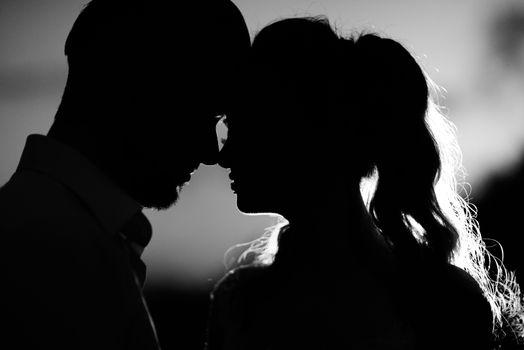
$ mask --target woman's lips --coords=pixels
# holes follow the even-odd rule
[[[237,187],[237,184],[234,176],[230,176],[232,175],[230,173],[229,177],[231,181],[230,186],[233,191],[235,191]]]

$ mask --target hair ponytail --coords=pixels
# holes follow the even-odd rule
[[[434,189],[440,174],[440,157],[439,150],[426,122],[429,91],[423,71],[410,53],[398,43],[390,39],[383,39],[370,33],[355,40],[355,51],[356,63],[361,68],[357,74],[357,94],[362,94],[358,101],[364,102],[360,107],[362,118],[372,120],[366,124],[374,126],[366,133],[376,140],[371,156],[378,176],[375,193],[370,202],[370,213],[384,236],[390,243],[401,259],[406,260],[431,256],[436,259],[449,262],[457,244],[458,234],[440,208]]]
[[[521,342],[524,333],[522,327],[523,315],[520,290],[513,274],[507,271],[503,265],[487,251],[474,218],[474,211],[466,200],[458,192],[457,176],[461,175],[461,156],[453,125],[444,115],[435,101],[438,96],[438,90],[413,57],[404,47],[395,41],[368,34],[355,40],[356,62],[369,69],[362,69],[356,74],[362,96],[357,100],[365,102],[360,106],[363,117],[372,121],[363,124],[375,126],[367,131],[381,140],[372,152],[373,166],[365,171],[369,174],[376,171],[376,182],[374,193],[370,195],[369,212],[382,234],[390,243],[400,260],[413,266],[422,260],[448,262],[464,269],[476,280],[490,304],[495,322],[495,337],[513,337]]]

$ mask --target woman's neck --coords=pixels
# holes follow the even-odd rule
[[[388,245],[375,226],[363,200],[360,190],[360,183],[350,185],[346,183],[320,192],[306,200],[302,200],[295,210],[289,212],[284,216],[289,222],[289,232],[285,232],[288,249],[297,250],[314,250],[320,256],[324,255],[332,257],[339,255],[343,260],[351,256],[359,260],[363,259],[369,261],[365,264],[377,265],[380,270],[392,264],[392,255]]]
[[[371,219],[361,196],[359,183],[355,181],[354,183],[344,183],[317,191],[307,193],[307,198],[301,198],[296,201],[296,205],[285,213],[283,213],[286,219],[290,222],[290,226],[300,227],[307,226],[317,231],[322,230],[336,229],[339,230],[343,227],[370,227],[372,223]]]

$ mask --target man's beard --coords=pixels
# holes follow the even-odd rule
[[[176,204],[179,197],[179,193],[181,185],[174,190],[170,189],[169,190],[163,189],[159,189],[154,191],[150,191],[142,193],[135,198],[143,207],[158,210],[165,210]]]
[[[165,210],[176,204],[178,200],[180,191],[185,184],[185,182],[171,179],[168,180],[164,179],[156,179],[153,181],[149,181],[137,186],[133,186],[133,188],[128,191],[132,198],[144,207],[157,210]]]

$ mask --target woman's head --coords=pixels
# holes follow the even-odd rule
[[[285,216],[292,206],[297,210],[312,206],[315,200],[321,200],[323,188],[336,186],[343,182],[356,186],[365,178],[374,180],[367,204],[370,216],[379,231],[405,266],[417,266],[421,260],[451,262],[465,269],[477,280],[492,304],[495,315],[500,322],[502,308],[509,314],[517,309],[514,303],[519,289],[503,279],[492,282],[485,269],[484,258],[488,257],[468,204],[457,193],[456,176],[460,166],[460,155],[452,125],[443,115],[433,100],[431,82],[413,56],[398,42],[371,34],[348,38],[338,35],[324,18],[293,18],[276,22],[262,29],[253,42],[250,82],[235,111],[228,115],[229,137],[223,151],[221,164],[230,168],[239,209],[245,212],[275,212]],[[265,264],[274,258],[276,240],[265,237],[253,244],[251,251],[259,256],[254,260]]]
[[[285,215],[287,209],[325,184],[325,165],[319,156],[322,143],[318,138],[318,128],[325,123],[328,95],[321,87],[325,85],[326,75],[322,70],[331,66],[327,58],[338,42],[337,36],[327,27],[321,23],[290,20],[276,23],[262,30],[256,37],[253,44],[249,77],[245,90],[238,100],[237,110],[227,115],[228,140],[223,149],[221,164],[230,168],[239,208],[245,212],[275,212]],[[317,27],[306,31],[310,25]]]
[[[428,124],[429,88],[424,72],[413,56],[398,42],[371,34],[349,38],[338,35],[324,18],[295,18],[278,21],[266,27],[255,37],[252,48],[250,88],[242,99],[238,111],[228,116],[230,131],[229,140],[223,150],[223,166],[230,167],[239,209],[248,212],[274,212],[286,216],[291,212],[302,212],[304,208],[310,209],[334,188],[358,188],[363,178],[378,174],[375,190],[369,201],[369,214],[384,237],[403,260],[412,260],[427,255],[442,261],[450,261],[458,242],[458,232],[440,206],[435,191],[441,168],[441,153]],[[341,191],[340,198],[348,194]]]
[[[395,166],[402,163],[428,163],[431,170],[420,176],[431,188],[438,170],[438,152],[424,121],[428,100],[428,87],[422,71],[412,56],[398,42],[373,35],[364,35],[358,38],[345,38],[338,35],[324,18],[294,18],[276,22],[264,28],[256,37],[253,44],[249,87],[241,98],[236,111],[227,116],[231,134],[223,152],[223,164],[231,169],[240,209],[246,211],[271,211],[286,215],[279,206],[295,205],[314,193],[315,189],[342,181],[357,186],[361,178],[372,173],[375,168],[383,168],[383,172],[407,171],[410,176],[412,168]]]

